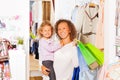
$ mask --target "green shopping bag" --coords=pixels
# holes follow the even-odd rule
[[[91,65],[92,63],[96,62],[96,60],[92,54],[90,52],[84,45],[82,42],[78,41],[77,44],[80,49],[81,52],[87,64],[87,65]]]
[[[104,53],[101,51],[96,47],[92,44],[90,43],[88,43],[84,45],[86,46],[86,47],[92,54],[96,59],[98,64],[101,66],[103,65],[104,61]]]

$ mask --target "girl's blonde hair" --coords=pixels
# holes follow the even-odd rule
[[[44,26],[45,28],[46,25],[51,27],[52,34],[51,35],[52,37],[53,33],[53,27],[51,23],[49,22],[51,21],[46,20],[42,22],[37,31],[37,34],[39,38],[43,37],[43,35],[41,33],[42,30]]]

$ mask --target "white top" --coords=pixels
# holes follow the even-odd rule
[[[54,67],[56,75],[56,79],[59,80],[72,80],[73,71],[74,67],[77,67],[78,65],[78,61],[77,50],[76,46],[74,46],[72,42],[64,46],[60,49],[54,53]]]

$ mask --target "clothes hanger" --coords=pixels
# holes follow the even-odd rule
[[[95,8],[96,4],[91,2],[89,4],[90,9],[91,8]]]
[[[79,7],[79,5],[74,6],[77,7]]]

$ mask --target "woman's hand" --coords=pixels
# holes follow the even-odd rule
[[[45,75],[49,75],[50,69],[49,69],[42,65],[41,68],[43,74]]]

